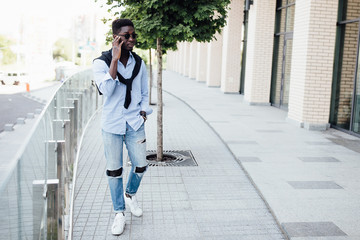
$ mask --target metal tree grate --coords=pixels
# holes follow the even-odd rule
[[[191,151],[189,150],[168,150],[164,151],[164,155],[171,155],[172,159],[167,160],[159,162],[160,161],[152,160],[152,155],[156,155],[156,151],[154,150],[148,150],[147,153],[147,161],[149,164],[149,166],[198,166],[198,165]]]

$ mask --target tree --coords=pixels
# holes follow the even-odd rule
[[[15,45],[14,41],[13,41],[2,35],[0,35],[0,55],[1,55],[0,59],[2,64],[7,65],[12,64],[16,62],[16,54],[11,50],[11,46]]]
[[[226,23],[227,11],[230,0],[107,0],[107,3],[110,7],[109,12],[125,7],[125,10],[121,13],[121,17],[126,17],[131,19],[136,27],[137,33],[152,47],[156,42],[156,53],[158,65],[157,90],[158,99],[157,104],[157,161],[163,160],[163,112],[162,89],[162,56],[168,49],[177,50],[177,42],[196,40],[200,42],[207,42],[213,39],[216,32],[220,32]]]
[[[72,57],[72,52],[73,44],[74,44],[71,39],[61,38],[54,43],[53,50],[53,58],[58,61],[71,61]]]

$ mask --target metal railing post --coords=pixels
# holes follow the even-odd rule
[[[46,196],[44,196],[44,187],[45,181],[43,180],[34,180],[32,184],[32,189],[33,193],[32,198],[32,206],[33,214],[32,212],[33,222],[33,239],[43,239],[40,237],[45,235],[45,234],[43,226],[44,223],[40,221],[45,218],[43,218],[44,212],[44,202],[46,202]]]
[[[59,179],[58,192],[58,206],[57,204],[58,210],[57,222],[58,224],[58,239],[64,239],[66,229],[65,228],[67,225],[67,221],[69,214],[69,203],[70,195],[68,190],[65,186],[65,178],[67,173],[65,170],[65,164],[64,164],[66,161],[65,156],[66,158],[65,151],[65,141],[57,141],[56,155],[57,157],[57,179]]]
[[[61,238],[58,238],[58,234],[61,233],[61,229],[59,232],[58,225],[58,221],[59,211],[58,204],[59,200],[58,196],[58,191],[59,179],[48,179],[47,182],[47,191],[46,198],[47,206],[46,204],[47,210],[47,223],[46,234],[45,239],[49,240],[53,239],[57,239],[61,240]]]

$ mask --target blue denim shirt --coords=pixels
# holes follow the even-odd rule
[[[140,111],[145,111],[147,115],[151,114],[153,110],[149,106],[147,72],[145,64],[142,60],[140,71],[133,81],[131,95],[131,102],[127,110],[123,107],[126,94],[126,85],[118,81],[118,76],[114,80],[109,73],[109,68],[104,61],[98,59],[93,62],[93,69],[94,79],[100,91],[102,92],[104,99],[102,114],[102,129],[107,132],[115,134],[125,134],[126,130],[126,122],[135,130],[138,130],[144,122],[143,118],[140,115]],[[135,64],[135,60],[131,52],[126,67],[119,61],[118,62],[117,71],[125,78],[130,78]]]

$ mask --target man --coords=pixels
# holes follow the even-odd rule
[[[147,114],[151,114],[152,110],[149,106],[147,75],[146,66],[139,56],[132,52],[134,46],[136,42],[136,35],[133,23],[128,19],[118,19],[112,22],[113,41],[111,50],[102,53],[101,57],[94,60],[93,65],[94,78],[99,91],[104,97],[104,102],[102,114],[102,134],[106,161],[107,161],[106,169],[115,216],[114,222],[112,226],[112,235],[119,235],[123,233],[125,226],[125,204],[129,207],[132,214],[138,217],[142,216],[142,210],[139,206],[135,194],[136,194],[143,176],[147,168],[146,155],[146,142],[144,126]],[[126,145],[132,165],[131,170],[129,174],[125,192],[123,188],[123,142]]]

